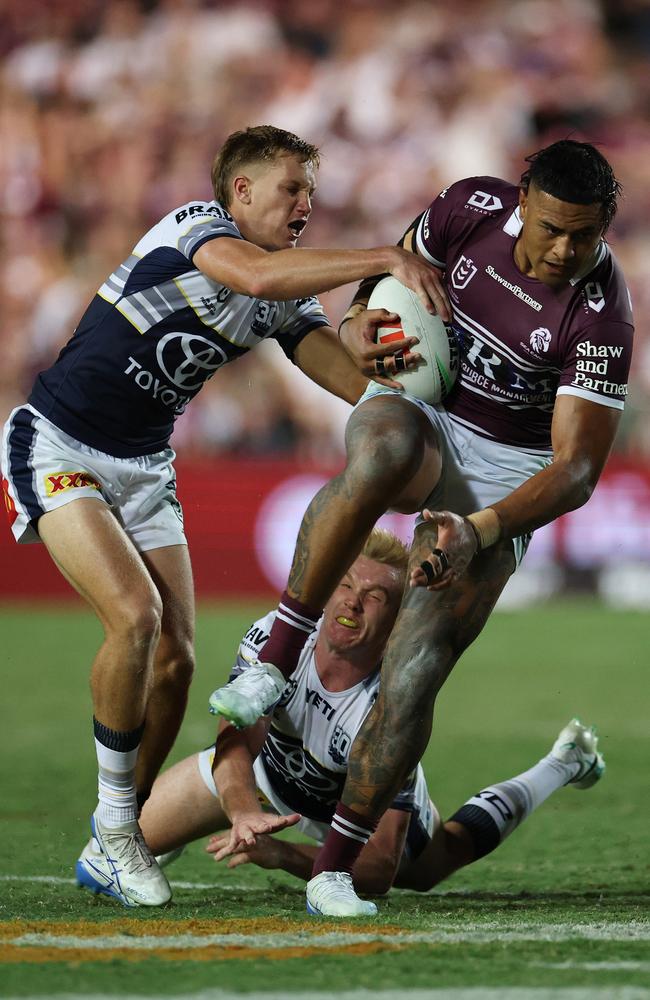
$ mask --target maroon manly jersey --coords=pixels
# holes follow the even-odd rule
[[[519,272],[512,255],[522,224],[518,208],[518,187],[493,177],[475,177],[457,182],[438,196],[418,221],[416,237],[418,253],[444,270],[447,289],[453,309],[453,324],[461,346],[461,369],[457,385],[444,404],[453,418],[485,437],[531,450],[548,450],[551,446],[550,429],[555,396],[566,392],[611,407],[623,409],[632,348],[633,325],[629,295],[619,267],[605,241],[600,243],[588,269],[571,280],[569,285],[557,291]]]

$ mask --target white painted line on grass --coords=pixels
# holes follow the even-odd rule
[[[606,987],[574,988],[551,987],[547,988],[507,987],[492,988],[472,987],[425,989],[371,990],[363,989],[337,992],[336,1000],[650,1000],[650,990],[640,987],[611,985]],[[332,992],[265,992],[237,993],[214,989],[182,994],[165,994],[164,1000],[332,1000]],[[161,994],[151,995],[119,993],[119,1000],[161,1000]],[[48,993],[48,1000],[79,1000],[79,993]],[[117,994],[86,994],[83,1000],[116,1000]],[[43,994],[36,996],[7,997],[3,1000],[43,1000]]]
[[[612,923],[571,922],[538,924],[522,922],[464,921],[461,929],[452,924],[438,924],[432,931],[398,932],[378,927],[376,932],[347,932],[327,931],[320,934],[315,923],[314,930],[298,930],[286,933],[277,932],[250,934],[242,933],[178,934],[168,933],[163,935],[107,934],[100,937],[46,932],[29,932],[5,939],[4,943],[22,947],[98,950],[124,949],[153,951],[168,948],[188,950],[210,947],[245,947],[257,949],[274,950],[297,947],[326,949],[378,942],[407,945],[446,943],[495,943],[523,941],[565,942],[573,940],[612,941],[621,942],[650,941],[650,922],[635,921]]]
[[[602,971],[635,971],[650,972],[650,961],[637,960],[599,961],[574,961],[552,962],[534,962],[530,964],[543,968],[565,970]]]
[[[202,890],[219,889],[219,891],[254,892],[262,891],[264,887],[239,884],[228,882],[187,882],[170,880],[172,887],[191,890]],[[42,875],[22,875],[0,874],[0,882],[37,883],[60,885],[77,886],[77,881],[72,878]]]

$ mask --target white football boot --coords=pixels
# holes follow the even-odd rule
[[[306,910],[311,915],[340,917],[373,916],[377,914],[377,906],[372,902],[363,900],[358,897],[353,886],[352,878],[348,873],[323,871],[307,882],[306,893]]]
[[[89,889],[96,894],[100,893],[116,898],[126,906],[161,906],[170,901],[172,893],[168,881],[145,842],[138,824],[134,821],[115,830],[103,828],[96,815],[91,818],[91,828],[93,836],[82,852],[76,864],[76,876],[78,885]]]
[[[579,719],[574,718],[562,729],[551,749],[551,755],[565,764],[575,763],[579,765],[578,771],[567,783],[578,789],[586,789],[592,787],[603,775],[606,765],[603,757],[598,751],[598,738],[593,727],[588,727],[582,724]]]
[[[286,680],[279,670],[272,664],[253,661],[250,666],[231,682],[213,692],[209,699],[209,709],[212,714],[219,714],[239,729],[251,726],[262,716],[268,714],[275,706],[282,694],[286,684]]]

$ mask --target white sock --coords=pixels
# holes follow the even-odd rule
[[[98,800],[97,815],[103,827],[112,829],[137,820],[138,810],[136,795],[135,775],[138,747],[126,752],[121,752],[108,748],[95,738],[95,742],[98,765]]]
[[[530,769],[506,781],[487,787],[468,800],[451,818],[465,826],[470,832],[474,840],[478,859],[490,852],[500,843],[556,790],[564,785],[574,777],[581,765],[574,763],[565,763],[548,754]]]

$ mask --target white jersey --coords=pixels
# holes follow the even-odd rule
[[[297,667],[272,715],[270,731],[254,767],[257,786],[274,810],[281,814],[296,812],[312,822],[302,826],[303,831],[321,841],[327,831],[345,783],[350,749],[363,722],[378,694],[380,679],[380,666],[363,681],[343,691],[333,693],[324,687],[318,674],[314,652],[321,623],[306,642]],[[412,813],[408,839],[409,847],[415,856],[431,836],[437,814],[430,800],[422,768],[419,764],[391,806]],[[251,660],[257,658],[268,637],[276,613],[272,612],[251,626],[241,642],[231,679],[247,669]]]

